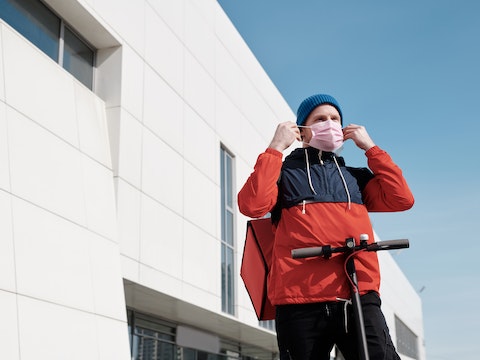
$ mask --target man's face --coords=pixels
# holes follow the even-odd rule
[[[338,111],[334,106],[327,104],[322,104],[314,109],[309,115],[305,121],[304,126],[310,126],[318,122],[329,120],[335,121],[341,124],[341,119],[340,115]],[[310,128],[306,128],[300,127],[300,132],[303,138],[303,142],[307,144],[310,142],[312,135]]]

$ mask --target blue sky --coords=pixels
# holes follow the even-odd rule
[[[476,229],[480,221],[480,148],[478,137],[480,130],[480,2],[475,0],[405,0],[401,1],[355,0],[321,1],[316,0],[218,0],[221,5],[294,112],[302,99],[314,93],[325,92],[335,96],[342,106],[344,124],[355,123],[364,125],[375,142],[390,153],[402,169],[417,200],[414,208],[406,213],[372,214],[375,229],[382,239],[409,238],[411,248],[393,255],[415,289],[425,288],[420,294],[423,304],[426,350],[428,360],[458,359],[477,360],[480,353],[479,328],[480,318],[480,280],[476,273],[480,246],[480,237]],[[365,166],[366,162],[363,153],[348,143],[342,153],[349,165]]]

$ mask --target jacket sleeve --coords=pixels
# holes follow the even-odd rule
[[[365,153],[368,160],[368,165],[374,176],[366,185],[363,191],[364,202],[369,212],[391,212],[408,210],[414,205],[414,198],[403,176],[400,168],[396,165],[388,154],[376,145]]]
[[[240,212],[245,215],[252,218],[258,218],[263,216],[273,209],[277,201],[278,190],[277,183],[281,170],[282,164],[282,153],[273,149],[267,148],[266,151],[258,156],[254,169],[238,194],[237,199]]]

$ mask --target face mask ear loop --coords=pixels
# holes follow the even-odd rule
[[[311,128],[311,126],[297,125],[298,128]],[[303,140],[303,135],[301,138],[302,141],[300,141],[304,144],[308,145],[310,144],[304,141]]]
[[[346,181],[340,168],[337,161],[336,156],[333,156],[334,160],[335,163],[338,170],[344,186],[348,200],[348,210],[352,209],[351,208],[351,196],[350,196],[348,187]]]
[[[316,196],[317,194],[314,188],[311,180],[310,167],[308,153],[307,149],[305,149],[304,152],[305,152],[306,166],[308,179],[310,188],[311,188],[312,191]]]

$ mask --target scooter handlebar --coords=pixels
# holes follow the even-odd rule
[[[409,247],[409,239],[399,239],[397,240],[391,240],[381,241],[366,245],[365,247],[357,246],[355,250],[375,251],[388,250],[407,248]],[[325,254],[324,246],[320,247],[313,247],[293,249],[291,253],[292,258],[297,259],[303,258],[324,256]],[[350,250],[344,247],[343,248],[331,249],[330,254],[333,249],[333,252],[344,252]]]

